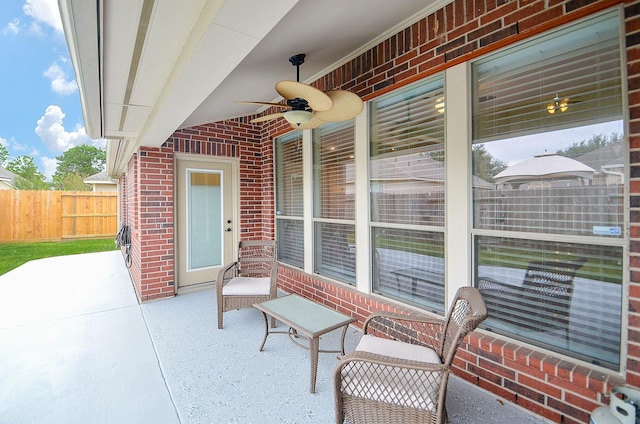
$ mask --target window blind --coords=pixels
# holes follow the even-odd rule
[[[302,218],[303,214],[303,181],[302,134],[299,130],[275,140],[276,184],[276,228],[278,248],[278,260],[302,268],[304,264],[304,235]]]
[[[444,226],[444,114],[446,107],[444,96],[444,79],[440,76],[425,82],[408,88],[373,102],[371,113],[371,139],[370,180],[372,220],[378,222]]]
[[[622,247],[531,240],[524,240],[501,237],[476,236],[476,262],[475,267],[476,283],[488,307],[489,317],[483,325],[490,330],[509,335],[615,369],[619,366],[619,353],[621,338],[622,264]]]
[[[420,306],[435,313],[444,314],[445,307],[444,294],[444,278],[445,274],[444,255],[444,234],[431,232],[410,230],[373,227],[372,231],[373,253],[373,291],[394,298],[409,302]]]
[[[355,160],[354,121],[325,125],[313,131],[314,195],[314,272],[351,284],[355,284]]]
[[[323,126],[315,130],[313,135],[314,157],[314,217],[320,218],[353,220],[355,216],[355,179],[354,126],[353,121]]]
[[[303,213],[303,173],[302,150],[302,134],[299,130],[289,135],[276,139],[275,143],[276,157],[276,214],[280,216],[293,216],[302,217]]]
[[[473,77],[475,88],[473,102],[473,120],[474,144],[494,139],[525,135],[531,133],[620,119],[622,115],[622,95],[618,18],[616,13],[606,15],[596,20],[562,30],[475,63],[473,69]]]

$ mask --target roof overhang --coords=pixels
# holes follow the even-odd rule
[[[278,97],[273,88],[276,81],[295,78],[295,71],[287,59],[295,53],[307,53],[307,61],[303,67],[301,81],[312,80],[343,63],[357,53],[443,6],[452,0],[351,0],[325,0],[321,2],[290,0],[185,0],[58,0],[69,51],[76,73],[87,134],[91,137],[107,139],[107,164],[109,176],[116,178],[123,172],[130,157],[142,146],[160,147],[178,128],[255,114],[261,109],[257,106],[237,104],[232,100],[273,101]]]

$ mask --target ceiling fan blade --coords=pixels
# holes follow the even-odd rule
[[[272,113],[274,114],[270,114],[256,118],[252,119],[249,123],[255,123],[267,121],[271,120],[276,119],[283,116],[283,113]]]
[[[277,92],[286,99],[291,99],[300,98],[306,100],[309,106],[314,112],[319,111],[329,111],[333,106],[333,102],[329,96],[320,90],[306,84],[294,81],[285,80],[277,83],[275,87]]]
[[[262,105],[278,107],[286,108],[290,108],[290,106],[286,104],[282,103],[267,102],[253,101],[235,101],[236,103],[251,104]]]
[[[354,118],[363,110],[364,104],[360,97],[353,93],[343,90],[326,91],[326,93],[332,100],[334,104],[333,108],[327,111],[319,111],[314,114],[320,120],[327,122],[339,122],[349,120]]]

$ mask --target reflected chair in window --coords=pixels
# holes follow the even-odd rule
[[[533,261],[529,263],[522,284],[511,284],[484,277],[478,278],[478,288],[486,302],[490,318],[495,318],[505,323],[537,332],[545,332],[556,330],[561,330],[566,341],[569,337],[570,311],[576,272],[587,261],[583,259],[570,262],[542,261]]]
[[[459,289],[445,320],[419,315],[407,315],[384,312],[373,313],[364,323],[364,334],[355,351],[343,357],[338,364],[334,374],[336,423],[429,423],[433,424],[446,422],[447,416],[445,404],[447,385],[452,363],[458,347],[467,334],[474,330],[487,316],[486,306],[478,290],[469,286]]]
[[[223,328],[223,312],[244,308],[251,308],[254,303],[259,303],[277,297],[277,275],[278,269],[276,251],[276,242],[272,240],[264,240],[260,241],[243,241],[239,242],[238,260],[228,265],[218,272],[216,284],[218,320],[218,329]],[[272,327],[275,327],[275,320],[272,320]]]

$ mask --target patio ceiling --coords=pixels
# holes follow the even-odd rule
[[[274,86],[277,81],[296,78],[295,69],[287,59],[294,54],[304,53],[308,56],[301,70],[300,80],[310,82],[418,19],[440,8],[452,0],[325,0],[321,1],[273,0],[191,0],[187,1],[165,0],[58,0],[66,36],[79,87],[86,129],[91,138],[108,138],[108,172],[113,177],[118,177],[131,155],[141,146],[160,146],[178,128],[255,114],[261,110],[259,106],[234,103],[234,100],[276,101]]]

